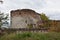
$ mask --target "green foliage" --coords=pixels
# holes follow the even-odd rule
[[[14,33],[3,35],[5,36],[0,37],[0,40],[60,40],[60,33],[32,33],[28,32],[22,33],[24,32],[20,33],[17,33],[19,34]]]
[[[42,27],[47,28],[50,26],[50,22],[48,17],[43,13],[41,14],[40,15],[40,16],[42,20],[43,24]]]
[[[8,16],[7,14],[4,18],[4,13],[1,13],[0,11],[0,29],[2,25],[3,25],[2,20],[7,20]]]
[[[48,17],[43,13],[39,15],[41,16],[40,17],[42,21],[42,25],[38,25],[38,28],[44,28],[48,29],[50,25],[50,21]]]
[[[44,20],[49,20],[49,18],[43,13],[41,14],[40,15],[41,19]]]

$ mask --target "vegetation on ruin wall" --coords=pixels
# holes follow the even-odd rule
[[[60,21],[58,20],[49,20],[49,18],[43,13],[41,14],[40,15],[43,23],[42,27],[47,28],[49,28],[49,31],[56,32],[60,32]]]
[[[58,20],[51,20],[43,13],[41,14],[40,15],[40,16],[42,20],[42,25],[40,25],[36,28],[45,28],[52,32],[60,32],[60,21]],[[27,26],[29,26],[29,28],[33,28],[33,25],[31,24]]]
[[[43,13],[41,13],[40,16],[43,21],[46,21],[50,19]]]
[[[42,27],[47,28],[50,26],[50,22],[48,17],[43,13],[41,14],[40,15],[43,25],[41,25]]]

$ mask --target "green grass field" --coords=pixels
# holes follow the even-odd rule
[[[17,33],[5,34],[5,35],[0,37],[0,40],[60,40],[60,33],[54,33],[56,32],[52,33],[36,33],[27,32],[23,33],[19,33],[17,35]]]

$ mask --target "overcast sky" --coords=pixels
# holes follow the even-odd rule
[[[32,9],[39,13],[43,13],[42,12],[46,14],[50,19],[56,20],[60,20],[60,0],[2,0],[5,2],[2,4],[0,4],[0,10],[5,13],[8,13],[12,10],[21,9],[25,8],[30,9]]]

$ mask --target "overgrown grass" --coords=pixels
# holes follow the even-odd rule
[[[27,32],[23,33],[17,33],[19,34],[15,33],[7,34],[1,37],[0,40],[60,40],[60,33],[36,33]]]

